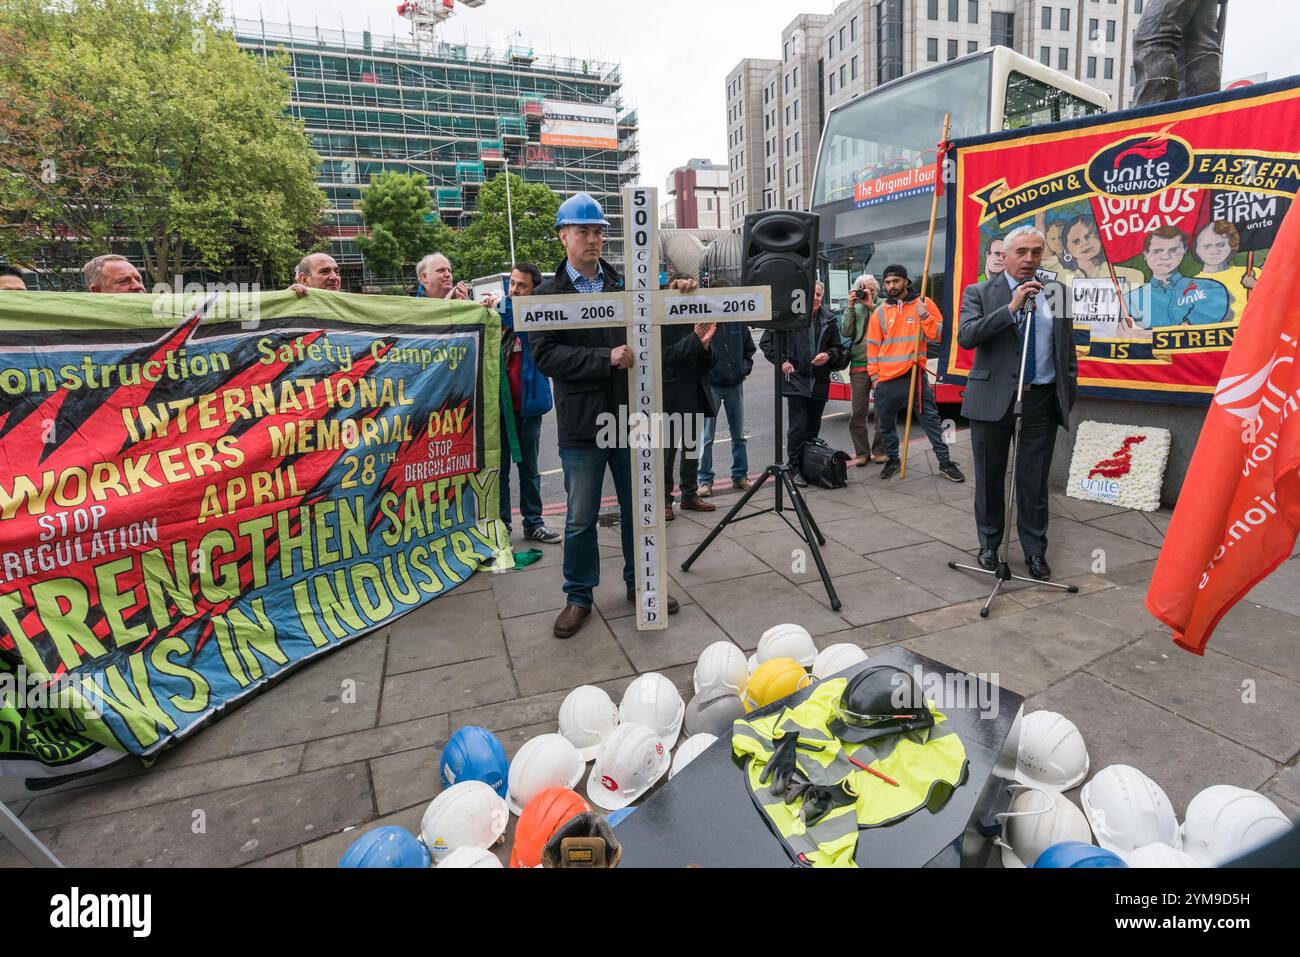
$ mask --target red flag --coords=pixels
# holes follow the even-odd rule
[[[1148,610],[1173,630],[1175,644],[1200,655],[1221,618],[1256,584],[1290,557],[1300,524],[1300,363],[1300,214],[1289,212],[1245,311],[1207,415],[1145,600]]]

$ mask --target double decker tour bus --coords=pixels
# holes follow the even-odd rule
[[[891,262],[905,265],[919,292],[937,165],[937,145],[942,135],[944,112],[951,113],[950,140],[1103,113],[1110,107],[1108,94],[1001,46],[995,46],[888,82],[833,109],[826,120],[815,173],[811,211],[821,214],[819,265],[830,302],[838,308],[846,304],[851,283],[865,269],[878,275]],[[946,210],[940,199],[926,295],[942,306],[945,302]],[[935,390],[937,403],[960,403],[962,390],[956,385],[940,383]],[[1000,249],[985,250],[989,268],[1000,270]]]

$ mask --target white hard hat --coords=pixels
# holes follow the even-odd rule
[[[648,672],[634,679],[623,694],[619,709],[619,717],[623,723],[643,725],[654,730],[662,742],[666,751],[671,750],[677,741],[685,714],[685,704],[680,694],[670,680],[656,672]]]
[[[463,846],[449,852],[437,866],[443,868],[461,868],[500,869],[504,867],[498,858],[489,850],[472,847]]]
[[[601,744],[587,783],[587,793],[593,803],[607,810],[617,810],[627,806],[647,792],[667,771],[670,765],[669,752],[657,732],[643,725],[626,723],[619,725]]]
[[[510,764],[507,798],[511,812],[518,816],[533,797],[548,787],[574,788],[580,780],[585,769],[585,763],[575,746],[565,737],[555,732],[532,738],[521,747]]]
[[[1080,797],[1084,811],[1100,846],[1123,856],[1139,847],[1153,843],[1163,843],[1175,848],[1180,848],[1179,826],[1173,809],[1165,793],[1158,784],[1137,769],[1126,765],[1111,765],[1099,771],[1083,788]]]
[[[1204,866],[1219,866],[1267,843],[1292,829],[1290,821],[1269,798],[1257,792],[1229,785],[1214,785],[1198,793],[1188,805],[1182,830],[1182,847]]]
[[[742,650],[728,641],[718,641],[710,645],[701,653],[694,671],[693,680],[695,692],[698,695],[717,687],[724,687],[737,697],[741,694],[747,681],[748,673],[746,658]]]
[[[439,864],[450,852],[462,847],[488,849],[503,836],[509,817],[507,804],[490,785],[480,781],[471,780],[457,783],[436,796],[425,811],[421,823],[421,838],[431,853],[435,864]]]
[[[1124,857],[1131,868],[1199,868],[1203,865],[1184,850],[1180,850],[1161,843],[1153,843],[1137,848]]]
[[[817,649],[809,632],[799,624],[787,623],[771,627],[761,635],[756,653],[749,658],[748,669],[751,674],[759,666],[772,659],[786,657],[793,659],[806,669],[812,666],[818,654]]]
[[[868,655],[860,646],[850,643],[844,642],[830,645],[817,654],[812,666],[812,676],[819,680],[824,680],[868,659]]]
[[[1036,711],[1025,715],[1021,726],[1015,778],[1020,783],[1057,791],[1069,790],[1083,781],[1089,768],[1089,758],[1082,736],[1074,723],[1062,715],[1049,711]]]
[[[679,746],[674,754],[669,774],[670,780],[718,739],[715,735],[706,732],[691,736]]]
[[[563,701],[559,713],[559,733],[574,745],[584,763],[593,759],[601,742],[619,722],[618,710],[607,693],[603,689],[589,685],[583,685],[572,690]]]
[[[1013,789],[1022,790],[1012,801],[1008,811],[998,815],[1004,831],[999,843],[1004,868],[1031,868],[1040,854],[1051,846],[1066,841],[1075,841],[1092,844],[1092,836],[1086,819],[1080,810],[1059,792],[1052,792],[1035,786],[1011,785]]]

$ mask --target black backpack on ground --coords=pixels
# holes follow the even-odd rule
[[[815,438],[804,444],[801,454],[801,469],[806,480],[811,484],[831,489],[844,487],[847,483],[847,454],[842,451],[833,449],[823,439]]]

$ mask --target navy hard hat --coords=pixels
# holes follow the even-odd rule
[[[340,859],[338,866],[344,868],[429,868],[431,863],[430,853],[423,843],[407,830],[398,826],[385,826],[367,832],[355,840]]]
[[[600,204],[586,192],[582,192],[568,198],[557,208],[556,229],[571,225],[598,225],[607,228],[610,224],[605,218]]]
[[[925,701],[924,694],[910,674],[895,667],[882,665],[865,669],[849,678],[828,728],[837,737],[844,741],[862,743],[891,735],[933,728],[934,718]]]
[[[458,729],[451,737],[442,751],[439,770],[441,783],[446,788],[461,782],[473,780],[487,783],[504,799],[507,793],[509,765],[503,746],[494,734],[485,728],[478,726],[465,726]]]
[[[1080,841],[1066,841],[1051,846],[1042,852],[1033,864],[1033,868],[1128,868],[1124,860],[1112,851]]]

